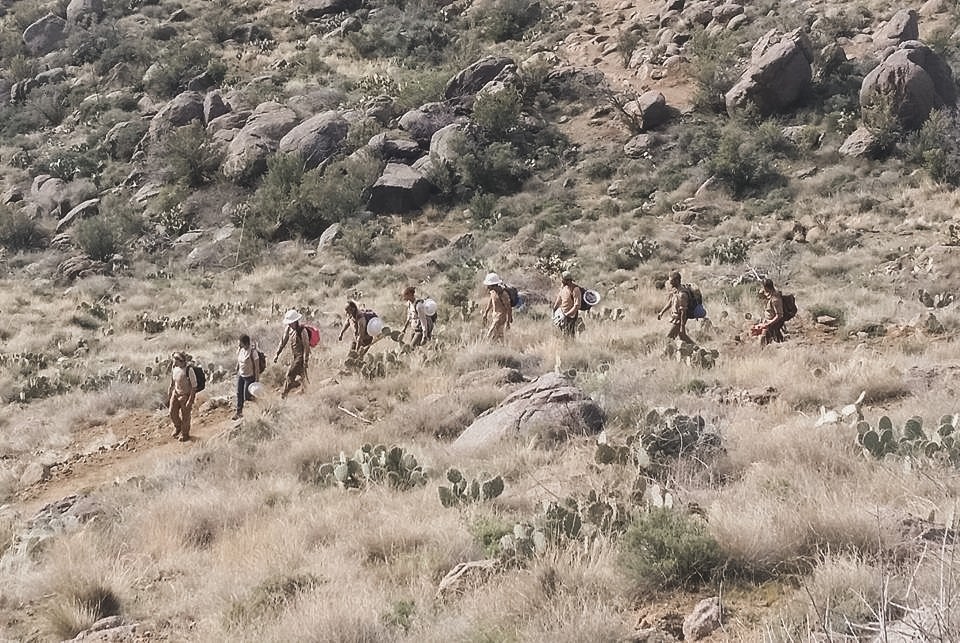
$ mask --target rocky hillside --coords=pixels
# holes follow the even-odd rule
[[[960,124],[956,110],[959,12],[944,0],[907,8],[871,0],[862,4],[695,1],[345,0],[206,2],[0,0],[0,583],[0,633],[11,640],[530,640],[957,640],[955,588],[958,348]],[[247,331],[269,355],[293,306],[322,331],[305,392],[280,400],[284,357],[263,376],[269,391],[231,422],[235,337]],[[187,350],[209,373],[188,444],[172,442],[164,408],[170,352]],[[689,325],[695,344],[675,346],[658,319],[666,274],[676,268],[703,292],[709,318]],[[785,343],[760,350],[748,331],[762,309],[755,290],[765,276],[796,296],[800,309]],[[549,321],[558,275],[566,269],[602,296],[575,342],[562,342]],[[481,279],[490,270],[517,286],[526,302],[502,345],[484,340]],[[400,290],[409,284],[440,302],[436,342],[415,351],[403,341]],[[377,310],[388,326],[366,357],[335,341],[348,297]]]

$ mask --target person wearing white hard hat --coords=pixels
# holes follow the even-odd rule
[[[489,295],[488,303],[482,314],[482,321],[484,325],[492,312],[492,324],[487,332],[487,338],[493,341],[503,341],[505,330],[511,326],[513,319],[511,302],[503,281],[496,273],[492,272],[484,277],[483,285],[487,288]]]
[[[250,386],[259,379],[259,351],[251,342],[249,335],[243,333],[239,338],[239,344],[237,354],[237,385],[236,410],[232,420],[239,420],[243,414],[244,402],[251,399]]]
[[[291,347],[292,361],[286,373],[281,397],[285,398],[289,391],[299,386],[302,393],[305,389],[307,380],[307,370],[310,352],[309,332],[300,322],[302,316],[296,309],[290,309],[284,315],[283,322],[286,327],[275,355],[273,362],[277,362],[282,351],[289,341]]]
[[[404,335],[408,327],[412,329],[411,345],[415,347],[423,345],[431,339],[437,311],[429,312],[425,300],[416,298],[416,291],[414,286],[408,286],[401,292],[401,299],[407,303],[407,317],[400,335]]]
[[[582,289],[574,281],[570,271],[564,271],[561,275],[561,285],[553,306],[555,324],[564,338],[573,339],[577,332],[582,296]]]

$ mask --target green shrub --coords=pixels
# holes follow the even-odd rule
[[[120,245],[120,236],[112,223],[102,216],[95,216],[86,219],[77,224],[75,228],[75,241],[82,251],[94,260],[107,261],[118,252]]]
[[[742,127],[735,123],[731,123],[723,128],[716,149],[707,161],[708,171],[737,198],[759,194],[785,183],[785,178],[774,165],[775,151],[761,147],[766,140],[756,138],[748,134]]]
[[[360,31],[348,34],[346,38],[363,58],[386,58],[395,57],[409,62],[438,64],[446,60],[445,51],[455,36],[451,26],[445,23],[440,13],[431,2],[407,2],[405,7],[390,6],[380,7],[377,12],[370,14]]]
[[[156,62],[145,88],[152,93],[164,97],[172,97],[181,92],[191,78],[209,70],[215,83],[222,82],[226,69],[222,62],[214,59],[204,44],[196,41],[191,41],[178,48],[165,50],[155,57]]]
[[[529,174],[529,168],[514,145],[504,142],[495,142],[485,145],[478,141],[462,138],[460,142],[456,169],[463,185],[470,189],[495,194],[505,194],[517,191]]]
[[[346,226],[341,229],[341,235],[336,244],[358,265],[364,266],[376,263],[391,264],[402,256],[402,248],[396,240],[392,230],[387,226],[373,221]]]
[[[745,261],[751,244],[746,239],[739,237],[726,237],[724,238],[716,239],[712,245],[709,258],[717,263],[724,264],[741,263]]]
[[[707,531],[703,522],[696,518],[674,510],[658,508],[640,516],[629,527],[624,537],[621,555],[622,563],[630,578],[641,591],[679,587],[693,588],[712,579],[720,569],[724,561],[723,555],[718,543]]]
[[[46,241],[46,235],[37,222],[29,217],[22,211],[5,206],[0,206],[0,246],[12,251],[27,250],[41,246]]]
[[[509,89],[493,93],[482,93],[477,96],[474,105],[473,121],[479,125],[484,135],[490,140],[501,141],[509,140],[517,135],[521,127],[519,120],[521,113],[521,96],[514,90]]]
[[[479,5],[474,13],[484,35],[495,42],[521,39],[526,31],[540,20],[542,16],[541,3],[537,0],[489,0]]]
[[[738,79],[739,73],[732,61],[738,60],[737,48],[738,44],[736,35],[723,30],[719,36],[710,36],[704,31],[697,31],[688,46],[690,52],[695,52],[691,61],[691,71],[695,84],[694,105],[698,110],[716,113],[726,113],[725,95]]]
[[[86,144],[79,144],[64,150],[57,150],[45,161],[40,164],[40,168],[55,177],[68,181],[81,177],[91,177],[96,175],[100,168],[95,151],[91,151]]]
[[[205,128],[199,123],[195,122],[175,129],[164,139],[162,147],[163,162],[174,181],[183,182],[187,187],[194,188],[202,186],[211,181],[216,175],[224,157],[220,147],[214,145]]]
[[[936,110],[931,113],[928,119],[919,130],[908,137],[904,146],[904,156],[908,161],[922,166],[928,171],[932,179],[940,183],[956,186],[960,185],[960,114],[955,110]]]

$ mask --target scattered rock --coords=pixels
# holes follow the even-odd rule
[[[836,327],[839,326],[839,321],[837,318],[827,315],[820,315],[816,317],[815,322],[820,325]]]
[[[945,333],[945,328],[938,318],[931,312],[922,313],[911,322],[911,326],[916,328],[929,335],[939,335]]]
[[[557,373],[547,373],[509,395],[499,406],[480,415],[453,444],[454,449],[470,450],[492,446],[508,436],[531,437],[547,437],[559,440],[570,434],[587,434],[600,432],[605,418],[602,409],[567,377]]]
[[[841,155],[852,157],[874,157],[879,151],[879,142],[875,134],[869,129],[865,127],[860,127],[850,134],[838,150]]]
[[[78,24],[84,26],[89,26],[99,21],[103,14],[103,5],[102,0],[70,0],[66,8],[66,15],[68,23]]]
[[[881,28],[873,37],[874,43],[877,49],[884,49],[891,46],[897,47],[904,41],[919,40],[919,22],[918,13],[912,9],[901,9],[895,13],[888,23]]]
[[[35,461],[31,463],[26,467],[21,475],[19,482],[21,487],[29,487],[49,479],[50,475],[50,466],[44,463]]]
[[[506,57],[488,56],[472,64],[459,72],[448,81],[443,96],[448,99],[474,94],[495,78],[509,65],[515,65],[514,59]]]
[[[202,108],[203,114],[203,122],[208,125],[215,119],[231,112],[230,107],[223,98],[220,90],[214,90],[209,92],[204,96]]]
[[[387,161],[410,162],[422,156],[423,152],[418,143],[403,134],[399,135],[389,132],[382,132],[373,136],[368,143],[368,147],[374,150],[383,159]]]
[[[418,108],[409,111],[402,116],[399,121],[400,127],[408,132],[422,147],[427,148],[433,135],[441,129],[459,120],[452,105],[444,102],[426,103]]]
[[[150,137],[156,141],[163,133],[170,129],[184,126],[195,121],[202,121],[204,114],[204,96],[196,91],[186,91],[176,96],[158,111],[151,121],[149,131]]]
[[[865,117],[869,117],[869,110],[873,109],[878,97],[889,99],[892,112],[904,129],[912,131],[921,127],[933,109],[955,104],[957,97],[957,91],[951,70],[944,60],[934,51],[918,41],[908,41],[902,43],[863,79],[859,96],[861,108]]]
[[[257,106],[241,130],[233,137],[227,148],[222,168],[224,175],[237,183],[247,183],[259,177],[266,169],[267,158],[276,151],[280,140],[293,129],[297,122],[296,114],[289,108],[274,102],[266,102]]]
[[[722,610],[719,596],[701,600],[695,607],[692,613],[684,619],[683,624],[684,641],[693,641],[702,639],[717,629],[722,623]]]
[[[429,182],[421,173],[407,165],[396,163],[388,163],[384,169],[381,175],[371,188],[368,207],[372,212],[383,213],[405,213],[419,208],[425,204],[429,197],[431,187]]]
[[[22,39],[29,52],[35,56],[42,56],[59,49],[66,39],[68,25],[64,19],[51,13],[49,13],[27,27],[23,33]]]
[[[625,110],[634,118],[643,130],[655,129],[669,121],[671,112],[667,105],[664,95],[658,91],[648,91],[639,96],[635,101],[631,101],[625,106]]]
[[[485,559],[487,560],[470,561],[459,563],[442,579],[438,587],[436,598],[443,598],[452,593],[461,593],[465,590],[464,586],[469,581],[476,583],[480,582],[497,569],[498,564],[496,559]]]
[[[660,144],[660,137],[654,134],[646,133],[635,135],[626,143],[623,148],[625,155],[631,158],[640,158],[648,154],[650,150]]]
[[[297,21],[308,22],[321,18],[326,15],[358,10],[362,5],[362,0],[306,0],[294,8],[293,13]]]
[[[506,367],[500,368],[488,368],[470,372],[459,377],[457,381],[457,388],[461,390],[473,390],[484,387],[501,387],[508,384],[513,384],[522,383],[526,381],[522,374],[518,369]]]
[[[345,139],[349,130],[349,125],[338,111],[328,111],[312,117],[293,128],[279,140],[277,153],[297,153],[308,168],[315,168],[325,161],[337,151]]]
[[[743,107],[752,106],[762,115],[785,111],[801,99],[811,89],[812,75],[811,64],[814,58],[811,42],[804,31],[797,29],[777,39],[776,31],[769,32],[755,44],[752,52],[751,63],[740,79],[726,94],[727,111],[732,114]]]
[[[62,534],[75,531],[85,524],[103,513],[99,505],[90,497],[83,495],[72,495],[44,506],[25,526],[22,530],[14,534],[10,545],[0,558],[0,569],[9,570],[28,564],[33,556],[38,553],[48,540]]]
[[[99,210],[100,198],[93,198],[83,202],[73,208],[62,218],[58,222],[55,229],[57,233],[61,232],[68,227],[79,218],[84,218],[98,213]]]
[[[456,142],[462,138],[465,134],[465,127],[461,124],[457,123],[453,123],[442,128],[435,132],[431,138],[429,146],[430,157],[435,163],[448,168],[454,168],[460,156]]]

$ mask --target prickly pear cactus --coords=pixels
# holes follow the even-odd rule
[[[343,488],[361,488],[371,484],[385,483],[396,489],[405,490],[426,484],[427,477],[422,467],[411,453],[404,451],[399,445],[388,448],[382,445],[365,444],[350,457],[342,452],[332,463],[321,465],[318,470],[319,478],[322,484],[335,484]]]
[[[446,472],[446,477],[451,486],[438,486],[438,493],[441,504],[445,507],[450,507],[491,500],[501,495],[504,489],[504,481],[499,475],[483,481],[477,480],[468,481],[459,470],[452,468]]]

